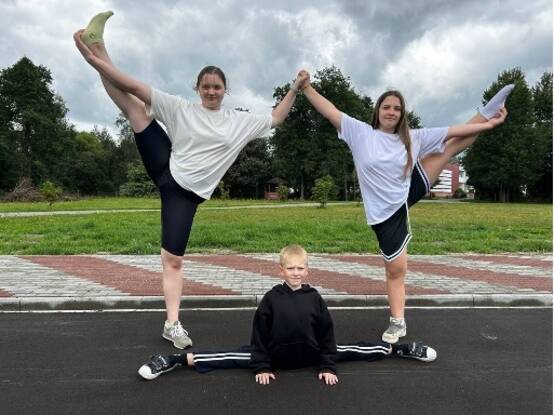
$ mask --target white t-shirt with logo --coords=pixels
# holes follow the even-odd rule
[[[367,222],[370,226],[383,222],[398,210],[407,200],[410,186],[411,174],[404,178],[404,171],[407,160],[407,153],[405,147],[398,134],[390,134],[373,128],[368,124],[351,117],[343,113],[341,120],[341,129],[338,136],[348,144],[352,153],[363,200]],[[409,130],[412,144],[412,155],[414,162],[428,154],[444,152],[445,140],[448,130],[448,126],[443,128],[428,128]]]
[[[272,118],[271,114],[267,115],[252,114],[235,110],[223,109],[214,111],[205,108],[200,104],[196,104],[177,96],[171,95],[152,88],[151,93],[151,105],[146,107],[148,115],[163,123],[172,144],[169,166],[171,174],[177,183],[184,188],[208,200],[221,179],[236,159],[243,148],[252,140],[259,137],[267,136],[271,130]]]

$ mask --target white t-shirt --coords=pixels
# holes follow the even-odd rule
[[[172,145],[169,165],[171,174],[177,183],[184,188],[208,200],[221,179],[236,159],[243,148],[252,140],[269,134],[272,122],[272,114],[266,115],[253,114],[224,108],[215,111],[204,108],[201,104],[192,103],[180,97],[168,94],[152,88],[151,93],[151,105],[147,107],[147,114],[164,124]]]
[[[365,209],[366,218],[369,225],[377,224],[386,220],[406,202],[409,191],[411,174],[404,178],[404,171],[407,160],[407,154],[405,147],[398,134],[390,134],[374,129],[368,124],[353,118],[343,113],[341,120],[341,129],[338,136],[347,143],[352,152]],[[444,152],[445,140],[449,127],[443,128],[428,128],[409,130],[412,144],[412,155],[414,162],[428,154]]]

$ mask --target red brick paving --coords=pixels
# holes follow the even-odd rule
[[[552,262],[549,262],[538,259],[517,257],[511,256],[502,256],[486,255],[482,256],[474,255],[466,255],[462,256],[459,256],[459,258],[472,260],[479,261],[486,261],[500,264],[513,265],[523,265],[535,267],[543,268],[547,270],[552,270]]]
[[[322,270],[315,268],[311,268],[311,275],[307,278],[306,282],[312,285],[316,285],[350,294],[357,294],[362,295],[370,292],[373,294],[386,294],[386,286],[384,281],[377,281],[345,273],[333,272]],[[200,256],[188,255],[187,259],[192,261],[215,265],[272,276],[278,276],[278,268],[276,263],[272,261],[239,256],[221,255],[212,255]],[[407,285],[406,290],[408,294],[444,294],[449,292],[445,290],[430,289]]]
[[[443,264],[432,264],[425,262],[415,260],[411,258],[408,261],[408,270],[430,274],[439,275],[458,278],[466,280],[471,280],[496,284],[510,285],[522,288],[530,288],[536,290],[552,291],[552,279],[545,277],[527,276],[516,274],[501,273],[492,271],[484,270],[470,269],[466,267],[459,267]],[[383,261],[380,257],[341,256],[332,256],[334,259],[356,263],[375,266],[382,265]]]
[[[155,272],[98,258],[85,256],[22,256],[23,259],[76,276],[105,285],[131,295],[163,295],[162,286],[162,273]],[[235,295],[241,293],[219,287],[188,280],[185,276],[183,290],[188,295]]]

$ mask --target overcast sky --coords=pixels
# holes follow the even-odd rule
[[[7,68],[24,56],[50,69],[54,79],[53,87],[67,104],[69,120],[80,130],[90,130],[95,125],[115,131],[114,123],[118,112],[105,93],[96,73],[82,58],[74,46],[72,33],[85,26],[93,15],[101,11],[112,10],[115,14],[108,22],[104,38],[113,61],[121,70],[159,89],[200,102],[192,89],[199,70],[206,65],[217,65],[225,71],[231,91],[223,103],[230,108],[240,106],[256,112],[269,112],[273,104],[272,94],[275,87],[291,81],[299,69],[305,68],[311,72],[334,65],[351,78],[354,89],[375,99],[385,89],[393,87],[402,91],[410,108],[420,115],[425,126],[440,126],[460,123],[469,118],[480,103],[483,93],[503,70],[520,67],[526,75],[528,84],[533,87],[544,71],[552,71],[552,0],[398,0],[390,1],[358,0],[214,0],[109,1],[105,0],[70,1],[66,0],[3,0],[0,4],[0,68]]]

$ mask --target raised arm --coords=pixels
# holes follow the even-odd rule
[[[291,108],[294,103],[297,93],[301,90],[304,83],[309,78],[308,74],[301,71],[297,76],[293,84],[285,96],[277,106],[272,112],[272,127],[278,126],[285,120],[289,113]]]
[[[151,105],[151,90],[150,86],[131,77],[117,69],[114,65],[103,60],[94,55],[88,46],[82,41],[81,36],[84,30],[79,30],[74,34],[74,38],[76,46],[87,62],[97,70],[100,74],[106,78],[115,86],[119,89],[135,96],[147,105]]]
[[[450,139],[454,137],[463,137],[475,135],[487,130],[489,130],[501,124],[505,121],[507,115],[507,111],[505,108],[501,108],[496,115],[485,122],[479,123],[458,125],[449,127],[447,135],[446,140]]]
[[[320,94],[313,88],[308,81],[308,85],[303,90],[304,94],[309,101],[320,114],[328,120],[329,120],[334,127],[340,132],[341,122],[342,116],[342,112],[337,109],[331,102]]]

